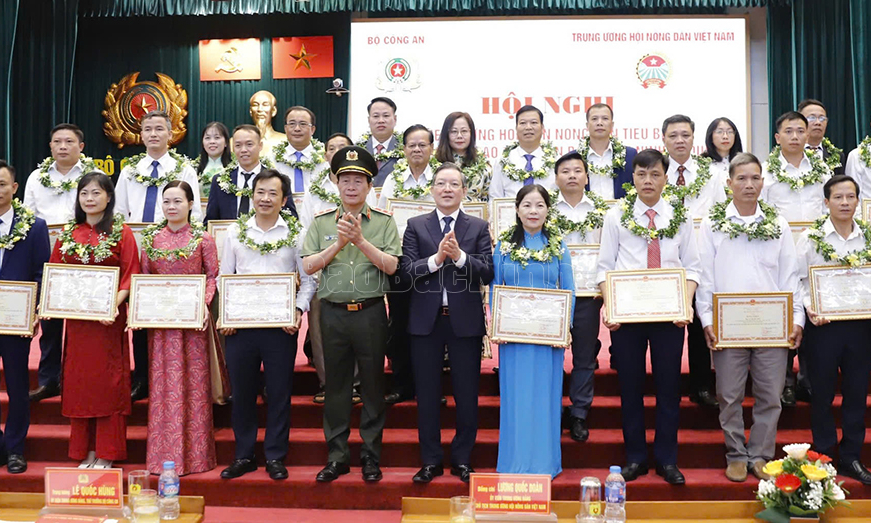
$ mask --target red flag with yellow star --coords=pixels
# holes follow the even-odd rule
[[[321,78],[334,76],[333,51],[333,36],[318,36],[316,37],[294,37],[274,38],[272,42],[273,60],[273,79],[302,78]]]

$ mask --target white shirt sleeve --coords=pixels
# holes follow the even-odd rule
[[[607,212],[604,220],[602,229],[596,279],[597,284],[604,282],[606,278],[606,272],[615,269],[619,247],[619,216],[616,211],[619,207]]]
[[[377,207],[381,209],[387,210],[389,202],[388,203],[388,198],[392,198],[395,191],[395,182],[392,176],[388,175],[384,182],[378,201]]]
[[[38,179],[39,173],[37,169],[29,175],[25,185],[24,200],[23,202],[25,206],[32,210],[38,217],[40,214],[38,207],[38,201],[36,197],[36,187],[39,183]]]
[[[127,191],[127,185],[130,183],[128,174],[129,170],[125,167],[119,174],[115,187],[115,199],[116,197],[114,212],[122,215],[125,219],[129,219],[131,213]]]
[[[505,197],[503,174],[501,162],[498,158],[494,163],[493,168],[493,172],[491,180],[489,192],[491,198],[500,198]]]
[[[701,225],[697,239],[700,263],[700,279],[696,294],[696,309],[703,328],[712,325],[713,294],[715,285],[714,260],[716,255],[710,219],[705,217]]]
[[[187,182],[192,188],[194,199],[194,205],[191,211],[191,219],[194,221],[203,222],[203,216],[199,181],[197,177],[196,172],[192,167],[186,166],[182,172],[181,180]]]
[[[231,275],[236,273],[236,258],[234,250],[235,239],[239,232],[239,227],[235,223],[229,227],[224,243],[223,253],[220,265],[220,274],[226,274]]]

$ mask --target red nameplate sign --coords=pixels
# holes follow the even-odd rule
[[[101,517],[97,517],[77,515],[55,514],[47,514],[40,517],[35,523],[102,523],[106,521],[106,518]]]
[[[470,496],[474,500],[476,513],[526,513],[551,514],[551,479],[550,475],[526,474],[483,474],[475,473],[470,476]]]
[[[123,471],[119,469],[107,469],[98,471],[91,469],[65,468],[45,468],[45,483],[46,507],[57,508],[85,507],[123,509]]]

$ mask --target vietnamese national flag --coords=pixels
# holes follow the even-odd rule
[[[273,79],[301,78],[321,78],[334,76],[333,49],[333,36],[317,36],[315,37],[292,37],[274,38],[272,42],[273,62]]]

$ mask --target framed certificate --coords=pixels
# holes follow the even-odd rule
[[[113,321],[117,310],[116,301],[120,277],[120,268],[95,266],[45,263],[44,267],[39,310],[39,316],[43,318],[92,320],[96,321],[103,320]]]
[[[572,295],[570,290],[515,287],[497,285],[493,287],[491,341],[511,342],[553,346],[564,346],[568,344],[572,306]]]
[[[142,248],[142,233],[144,229],[154,224],[152,223],[130,223],[124,222],[130,228],[134,235],[137,244],[137,248],[140,252]]]
[[[476,217],[486,221],[487,219],[487,203],[483,202],[462,202],[461,207],[462,211],[470,216]]]
[[[53,224],[48,226],[48,231],[50,243],[50,248],[53,250],[55,244],[62,232],[63,228],[66,224]]]
[[[716,348],[790,347],[789,337],[793,328],[793,293],[713,293],[713,329],[717,337]]]
[[[789,224],[794,242],[797,244],[799,239],[804,231],[812,226],[814,222],[806,221],[799,222],[789,222]]]
[[[216,244],[219,265],[222,258],[224,245],[228,231],[231,225],[237,221],[235,220],[210,220],[207,227],[207,231],[213,238]]]
[[[381,198],[380,197],[382,191],[382,187],[374,187],[370,190],[374,191],[375,200],[377,201]]]
[[[588,245],[568,245],[567,247],[571,258],[574,280],[576,297],[584,297],[601,296],[601,292],[596,282],[597,266],[599,253],[599,244],[590,244]]]
[[[516,223],[515,198],[495,198],[491,200],[491,211],[489,216],[494,238],[498,240],[502,233]]]
[[[861,208],[862,218],[864,221],[868,221],[871,216],[871,199],[867,198],[862,198],[862,204]]]
[[[9,335],[32,336],[38,298],[37,293],[37,284],[33,282],[5,281],[0,280],[0,334]]]
[[[292,200],[294,203],[298,212],[301,210],[302,206],[302,202],[305,195],[305,192],[294,192],[296,193],[292,193]]]
[[[606,273],[606,282],[608,317],[612,323],[635,323],[658,322],[689,321],[689,298],[687,294],[686,274],[683,268],[610,271]]]
[[[866,319],[871,318],[871,264],[853,268],[841,265],[833,266],[809,266],[810,292],[811,296],[812,308],[816,313],[831,321]]]
[[[205,216],[206,214],[208,201],[208,197],[202,197],[201,200],[201,205],[202,215]]]
[[[295,273],[283,274],[239,275],[222,275],[219,279],[219,309],[218,328],[264,328],[293,326],[295,322],[295,301],[297,286],[297,277]]]
[[[134,328],[201,329],[205,318],[205,304],[206,276],[202,274],[196,275],[149,275],[137,274],[132,276],[129,303],[128,326]]]
[[[435,210],[436,206],[435,202],[431,201],[415,201],[392,198],[388,200],[388,209],[392,214],[397,226],[398,232],[401,239],[407,226],[407,221],[411,218],[422,215]]]

